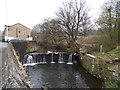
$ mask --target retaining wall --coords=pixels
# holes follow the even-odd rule
[[[24,58],[24,54],[29,53],[31,51],[32,52],[37,50],[38,48],[37,44],[35,43],[37,42],[31,41],[14,41],[16,42],[11,42],[16,52],[16,53],[20,58],[20,62],[22,62],[22,60],[24,60],[23,56]],[[28,52],[27,53],[27,51],[28,51]]]
[[[81,52],[81,63],[84,68],[93,75],[98,78],[102,79],[105,83],[104,82],[105,87],[112,88],[110,87],[114,88],[118,87],[118,83],[120,79],[119,76],[120,75],[119,68],[119,64],[120,64],[118,61],[117,63],[111,62],[105,62],[108,60],[104,60],[99,57],[96,57],[90,54],[86,54]]]
[[[17,56],[15,51],[12,45],[12,44],[9,43],[7,49],[6,49],[4,54],[3,57],[4,58],[3,62],[3,66],[2,71],[3,69],[2,73],[3,71],[2,81],[3,83],[2,88],[31,88],[32,86],[32,85],[28,79],[28,77],[25,71],[25,70],[22,65],[19,61],[19,57]]]

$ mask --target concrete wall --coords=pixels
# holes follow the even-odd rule
[[[94,56],[89,54],[81,53],[81,63],[84,68],[93,75],[98,78],[103,79],[101,80],[105,81],[104,86],[109,88],[110,87],[114,88],[118,87],[118,83],[115,82],[119,82],[120,79],[119,78],[120,73],[118,68],[119,64],[119,61],[118,63],[110,62],[105,62],[107,61],[102,59],[98,57],[96,57]]]
[[[25,71],[25,68],[23,68],[21,62],[20,64],[19,60],[18,56],[17,56],[15,51],[12,45],[13,44],[8,44],[8,46],[6,50],[5,49],[5,54],[2,56],[4,57],[3,64],[3,72],[2,81],[3,83],[2,88],[31,88],[32,86],[32,85],[28,79],[28,77]]]

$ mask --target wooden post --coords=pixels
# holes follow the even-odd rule
[[[100,53],[102,53],[103,49],[103,47],[104,46],[100,45]]]

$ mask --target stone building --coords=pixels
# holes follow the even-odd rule
[[[14,39],[19,40],[27,40],[31,41],[32,39],[31,34],[31,30],[25,26],[19,23],[9,26],[5,25],[5,27],[3,35],[4,41],[5,41],[16,40]]]

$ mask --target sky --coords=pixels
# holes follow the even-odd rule
[[[26,26],[31,29],[37,24],[42,23],[43,20],[47,18],[53,18],[57,15],[55,13],[60,9],[58,8],[62,6],[62,2],[67,0],[0,0],[0,30],[4,31],[4,25],[13,25],[17,23],[20,23]],[[103,3],[104,2],[107,0],[86,0],[88,7],[89,5],[90,11],[90,15],[92,18],[92,20],[96,19],[100,13],[100,8]]]

